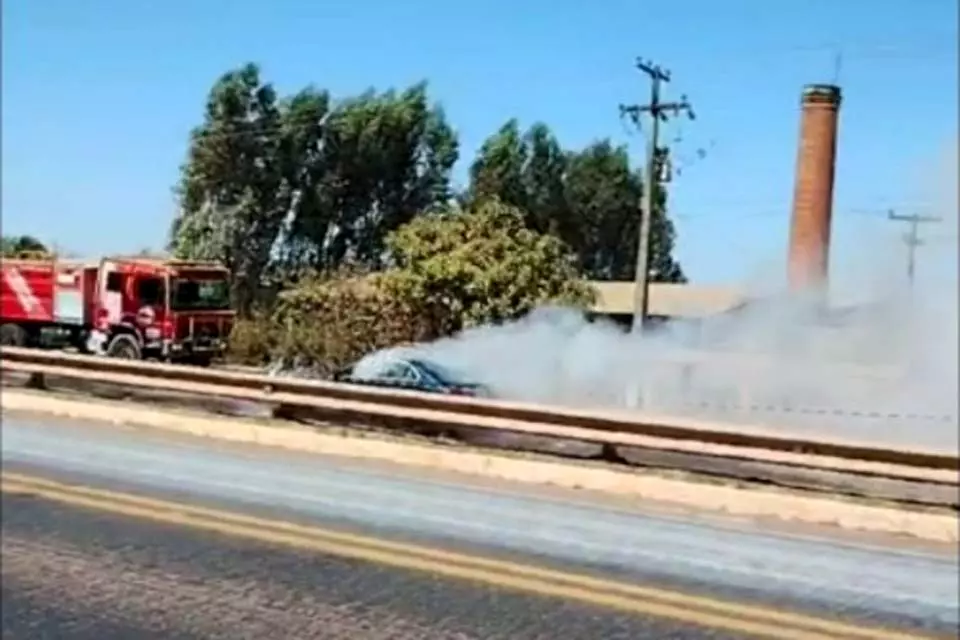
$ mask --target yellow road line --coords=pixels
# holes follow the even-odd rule
[[[286,522],[279,522],[246,515],[83,486],[76,486],[20,474],[2,472],[2,491],[6,493],[32,494],[52,501],[144,519],[362,560],[412,570],[483,583],[533,594],[563,598],[637,614],[658,617],[755,636],[793,640],[860,640],[915,640],[923,637],[884,629],[871,629],[768,608],[721,601],[652,587],[645,587],[487,558],[478,557]]]

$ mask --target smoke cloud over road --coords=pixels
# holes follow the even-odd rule
[[[905,252],[900,224],[888,223],[859,261],[866,267],[833,275],[828,312],[811,299],[755,293],[740,310],[699,321],[673,321],[641,337],[604,322],[588,322],[578,311],[544,308],[517,322],[468,330],[454,337],[411,348],[420,354],[487,386],[503,398],[584,407],[605,407],[766,425],[794,432],[870,440],[874,442],[957,449],[958,361],[957,207],[957,161],[955,145],[949,157],[940,162],[930,189],[943,223],[923,227],[926,243],[914,288],[909,287],[904,274]]]

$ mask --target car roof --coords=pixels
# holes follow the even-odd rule
[[[424,354],[418,352],[405,345],[401,345],[368,354],[350,366],[351,372],[355,372],[357,364],[364,363],[365,372],[372,371],[366,366],[370,366],[378,374],[387,367],[397,364],[405,364],[427,373],[443,382],[451,383],[464,382],[464,376],[458,370],[434,361]]]
[[[456,383],[461,383],[466,382],[466,376],[460,371],[456,369],[429,359],[416,357],[406,360],[415,366],[427,370],[430,374],[440,378],[445,382]]]

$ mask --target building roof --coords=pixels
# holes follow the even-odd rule
[[[728,287],[682,284],[652,283],[649,288],[648,310],[650,315],[655,316],[685,318],[698,318],[723,313],[741,306],[747,300],[742,292],[736,289]],[[635,283],[628,281],[600,282],[595,281],[590,283],[597,292],[597,299],[591,311],[606,314],[633,314]]]

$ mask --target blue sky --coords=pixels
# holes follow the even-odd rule
[[[958,120],[957,7],[956,0],[689,0],[685,2],[553,0],[467,2],[358,0],[166,0],[4,0],[2,22],[2,220],[5,234],[30,233],[84,255],[161,246],[175,206],[171,194],[190,128],[199,122],[207,90],[219,74],[246,61],[255,61],[283,93],[313,83],[343,97],[371,87],[401,86],[425,79],[461,134],[462,152],[459,180],[480,142],[509,117],[546,121],[569,147],[607,136],[629,145],[639,159],[644,140],[618,119],[617,104],[645,99],[648,85],[632,65],[636,55],[652,58],[672,69],[671,95],[689,94],[698,120],[672,125],[668,133],[684,171],[672,184],[671,210],[678,224],[680,258],[694,282],[733,283],[782,270],[798,133],[799,92],[803,84],[834,80],[837,46],[843,53],[838,76],[844,91],[836,197],[834,259],[861,252],[866,230],[901,231],[881,218],[887,206],[909,210],[934,206],[925,178],[946,149],[956,145]]]

